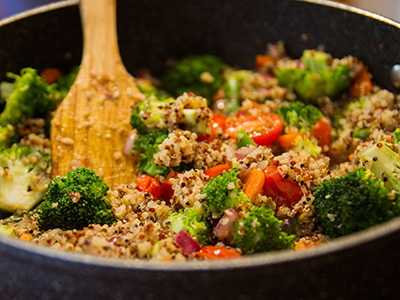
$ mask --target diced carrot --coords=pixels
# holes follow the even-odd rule
[[[205,175],[209,176],[210,178],[214,178],[222,174],[224,172],[222,171],[227,171],[232,168],[230,163],[226,163],[224,164],[217,165],[205,171]]]
[[[274,62],[275,61],[273,57],[268,55],[257,55],[256,58],[255,62],[256,64],[256,69],[259,69],[268,65],[269,64],[271,64],[271,66]]]
[[[241,258],[241,255],[235,251],[225,248],[214,246],[205,246],[195,253],[197,257],[201,258],[205,258],[211,260],[222,259],[226,259]]]
[[[313,126],[312,131],[312,136],[318,139],[318,144],[322,149],[323,152],[325,152],[329,149],[331,142],[331,128],[329,123],[326,118],[322,118]]]
[[[20,236],[20,240],[30,242],[32,239],[32,235],[28,233],[22,233]]]
[[[47,83],[50,84],[55,82],[62,74],[60,70],[55,68],[46,68],[48,69],[44,69],[40,74],[41,77],[45,77]]]
[[[323,239],[321,239],[317,237],[313,237],[311,238],[306,238],[308,239],[303,238],[298,242],[295,244],[295,248],[294,248],[296,251],[301,250],[307,249],[312,247],[317,246],[323,243]]]
[[[300,136],[304,136],[303,135],[302,133],[288,133],[290,134],[285,134],[278,137],[278,142],[282,148],[289,149],[293,147],[296,139]]]
[[[250,170],[248,174],[246,176],[244,180],[244,186],[243,190],[247,197],[251,197],[262,193],[263,191],[264,184],[265,180],[265,176],[263,171],[255,168],[251,170]]]
[[[371,79],[368,72],[366,67],[363,65],[360,71],[355,78],[354,78],[350,88],[350,92],[352,96],[356,97],[360,97],[368,95],[371,93],[373,85],[372,84]]]

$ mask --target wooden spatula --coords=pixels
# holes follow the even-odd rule
[[[58,107],[51,125],[52,156],[53,176],[63,176],[69,171],[79,167],[84,167],[95,170],[98,175],[103,178],[110,188],[114,188],[120,183],[133,183],[135,171],[134,163],[131,157],[123,155],[121,151],[131,131],[130,122],[131,107],[140,95],[132,77],[128,73],[123,64],[119,52],[116,27],[116,0],[81,0],[80,6],[84,37],[84,43],[83,56],[79,73],[67,96]]]

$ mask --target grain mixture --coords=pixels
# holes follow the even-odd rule
[[[50,154],[50,142],[48,138],[48,116],[41,114],[28,116],[6,126],[0,122],[6,132],[0,162],[1,168],[0,195],[1,208],[8,213],[0,223],[2,233],[29,243],[61,250],[107,257],[164,261],[176,261],[236,258],[247,254],[286,249],[299,250],[325,243],[334,238],[364,229],[400,215],[398,171],[400,159],[397,153],[400,97],[375,85],[365,65],[354,57],[333,58],[327,53],[307,49],[299,60],[287,57],[283,44],[268,45],[268,53],[257,56],[255,70],[236,70],[226,65],[218,58],[206,55],[192,56],[177,62],[162,80],[152,78],[148,72],[140,72],[146,76],[135,79],[144,97],[132,109],[132,134],[121,154],[136,156],[138,180],[120,185],[116,190],[105,190],[100,198],[111,218],[93,218],[74,227],[73,205],[92,200],[95,193],[85,195],[90,186],[79,189],[69,186],[64,198],[60,190],[69,184],[69,178],[51,182],[48,175],[36,175],[36,182],[31,178],[28,190],[38,192],[34,205],[28,208],[19,203],[10,204],[10,190],[21,188],[13,172],[18,159],[25,155],[13,157],[4,150],[23,147]],[[66,201],[69,208],[50,217],[44,215],[44,209],[57,211]],[[52,85],[48,82],[43,91],[50,99]],[[3,97],[9,100],[19,92],[17,78],[14,93]],[[52,223],[54,218],[67,218],[56,226]],[[387,148],[386,155],[378,152]],[[370,191],[361,196],[360,190]],[[23,157],[21,165],[28,164]],[[16,140],[8,141],[15,134]]]

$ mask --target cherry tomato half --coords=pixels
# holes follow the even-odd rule
[[[280,134],[282,130],[283,125],[283,121],[281,117],[277,114],[273,113],[265,113],[261,112],[256,115],[251,114],[247,113],[241,113],[234,117],[229,117],[227,121],[226,127],[226,132],[231,138],[235,139],[238,130],[242,129],[253,139],[256,144],[266,146],[271,144],[277,139]]]
[[[174,193],[172,186],[171,178],[177,178],[177,175],[180,173],[171,170],[164,182],[163,181],[162,188],[162,193],[164,201],[169,205],[171,204],[170,201]]]
[[[240,254],[232,250],[225,248],[214,246],[205,246],[200,249],[200,250],[196,252],[196,256],[202,258],[206,258],[211,260],[222,259],[226,259],[241,258]]]
[[[139,191],[144,192],[148,192],[153,195],[154,199],[160,199],[160,198],[162,194],[162,188],[160,182],[156,179],[148,175],[142,174],[144,175],[142,175],[136,179],[136,184]]]
[[[211,135],[209,136],[203,135],[199,135],[197,140],[200,141],[205,141],[203,140],[210,141],[211,141],[215,139],[217,130],[219,128],[225,129],[227,118],[225,115],[219,114],[213,114],[213,117],[211,121]]]
[[[278,208],[279,206],[285,205],[290,207],[293,203],[297,203],[303,197],[303,193],[299,184],[283,177],[280,173],[277,165],[269,165],[264,171],[265,176],[264,189],[264,194],[267,196],[272,198]]]

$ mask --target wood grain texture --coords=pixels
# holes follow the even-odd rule
[[[69,171],[81,166],[92,169],[112,188],[123,183],[132,183],[135,178],[135,165],[132,157],[123,155],[121,151],[131,131],[130,120],[131,107],[140,95],[132,77],[127,72],[121,60],[119,52],[116,29],[116,0],[81,0],[81,13],[84,35],[84,46],[82,62],[77,78],[67,96],[61,103],[56,112],[51,127],[53,177],[65,175]]]

